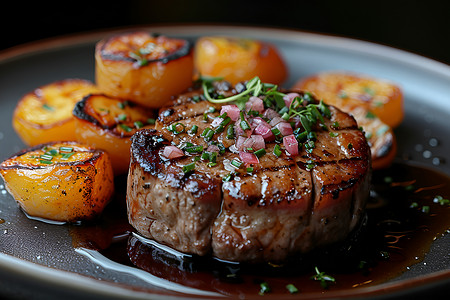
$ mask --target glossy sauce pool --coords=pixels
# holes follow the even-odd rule
[[[450,204],[442,200],[438,201],[435,196],[441,196],[444,200],[450,198],[450,178],[431,169],[403,163],[396,163],[390,169],[373,172],[371,195],[367,208],[367,217],[361,226],[347,241],[316,251],[309,255],[294,258],[284,265],[246,265],[221,262],[210,257],[204,258],[167,252],[154,245],[150,245],[133,233],[133,228],[127,223],[125,202],[123,192],[119,191],[116,198],[108,207],[100,220],[94,224],[72,226],[70,231],[75,248],[84,248],[97,250],[104,257],[124,265],[138,268],[158,277],[184,286],[231,296],[259,295],[262,287],[270,287],[270,292],[289,295],[288,285],[296,286],[299,293],[335,291],[379,284],[399,276],[411,266],[422,261],[433,241],[450,231]],[[326,280],[316,280],[317,271],[322,272]]]

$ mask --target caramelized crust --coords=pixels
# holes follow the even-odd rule
[[[157,108],[167,104],[172,96],[180,93],[192,85],[193,65],[193,56],[190,43],[186,40],[177,39],[154,35],[147,32],[132,32],[116,35],[98,42],[95,49],[96,73],[96,83],[101,91],[109,95],[131,100],[144,106]]]
[[[129,161],[130,137],[137,131],[143,128],[150,128],[154,126],[148,122],[154,119],[154,112],[150,109],[123,99],[108,96],[101,94],[90,94],[77,103],[73,111],[75,119],[75,135],[78,142],[90,145],[96,148],[105,150],[112,158],[114,173],[117,175],[127,172],[129,165]]]

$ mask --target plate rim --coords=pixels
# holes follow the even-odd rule
[[[92,43],[105,37],[105,36],[127,31],[142,30],[160,31],[168,34],[175,31],[189,33],[195,31],[227,33],[233,30],[236,35],[242,30],[260,34],[264,31],[273,40],[285,40],[287,35],[295,40],[302,39],[304,43],[330,47],[387,58],[423,69],[433,73],[450,79],[450,66],[442,62],[404,50],[364,40],[316,32],[305,31],[297,29],[261,26],[240,25],[196,24],[159,24],[121,27],[90,31],[59,36],[35,41],[19,45],[0,51],[0,65],[34,55],[51,51],[60,51],[65,49]],[[110,296],[113,291],[115,296],[132,296],[142,300],[150,295],[166,297],[168,296],[155,293],[141,292],[128,285],[124,287],[117,283],[100,281],[86,275],[53,268],[28,261],[0,252],[0,269],[7,269],[32,278],[70,288],[74,285],[81,291],[98,293],[102,296]],[[450,270],[443,270],[411,278],[355,289],[349,289],[326,292],[325,297],[334,297],[351,296],[351,297],[392,295],[404,292],[408,288],[416,290],[432,285],[450,283]],[[316,293],[300,294],[298,299],[304,299],[304,296],[321,298],[325,295]],[[355,45],[360,46],[356,50]]]

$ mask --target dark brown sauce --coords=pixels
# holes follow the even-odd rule
[[[329,284],[327,290],[335,291],[379,284],[399,276],[411,266],[422,261],[433,241],[447,233],[450,228],[450,204],[442,205],[434,201],[435,196],[440,195],[446,199],[450,199],[450,178],[431,169],[407,164],[396,163],[390,169],[374,172],[371,195],[364,224],[346,241],[301,257],[294,258],[283,266],[231,264],[213,259],[189,256],[179,257],[142,242],[131,233],[133,230],[126,220],[126,208],[123,191],[119,191],[116,197],[97,223],[70,227],[74,247],[82,247],[97,250],[106,257],[124,265],[137,267],[159,277],[186,286],[233,296],[258,294],[261,282],[267,282],[273,293],[289,295],[286,284],[294,284],[301,293],[316,292],[326,292],[319,282],[312,279],[316,268],[335,278],[335,282]]]

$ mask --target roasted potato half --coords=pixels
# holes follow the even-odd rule
[[[73,111],[75,119],[75,136],[77,141],[105,151],[110,155],[115,175],[125,174],[128,170],[130,157],[130,137],[138,130],[142,128],[149,128],[153,127],[155,114],[153,110],[147,107],[125,100],[101,94],[92,94],[87,96],[77,103]]]
[[[15,131],[27,146],[32,146],[52,141],[65,140],[74,140],[74,119],[72,115],[72,111],[76,103],[88,94],[93,93],[98,91],[92,82],[80,79],[67,79],[48,84],[37,89],[25,95],[17,104],[14,112],[12,124]]]
[[[3,161],[0,165],[0,173],[5,183],[6,188],[25,212],[31,216],[57,221],[74,222],[92,219],[103,211],[114,191],[113,173],[109,156],[103,151],[73,142],[54,142],[36,146],[22,151]]]
[[[96,83],[103,93],[117,97],[131,100],[142,105],[154,108],[160,107],[167,103],[172,96],[180,93],[192,85],[193,67],[193,55],[190,43],[186,40],[170,38],[165,36],[159,36],[146,32],[134,32],[120,34],[107,38],[98,42],[95,49],[95,59]]]
[[[196,42],[194,56],[194,63],[196,72],[203,76],[222,77],[226,80],[234,84],[258,76],[262,82],[266,82],[276,84],[282,83],[287,77],[287,68],[283,59],[277,49],[274,45],[257,40],[229,37],[211,36],[201,38]]]
[[[382,169],[390,166],[396,154],[397,148],[397,144],[395,135],[391,126],[397,126],[403,118],[403,98],[402,93],[399,88],[393,83],[361,75],[336,72],[325,72],[301,79],[294,85],[294,89],[311,92],[327,103],[333,105],[354,116],[359,126],[365,131],[366,137],[371,148],[372,164],[373,169]],[[381,116],[386,120],[390,122],[384,122]]]
[[[400,88],[395,84],[391,82],[377,78],[370,77],[365,75],[342,72],[324,72],[301,79],[292,87],[302,90],[310,91],[328,103],[344,110],[350,110],[356,107],[362,107],[379,118],[384,123],[393,128],[397,127],[404,118],[403,101],[403,94]]]

